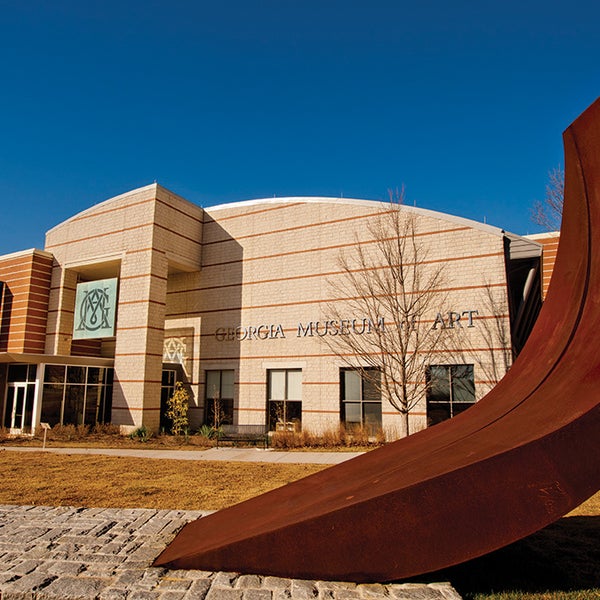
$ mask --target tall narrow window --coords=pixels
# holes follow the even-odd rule
[[[431,365],[427,371],[427,417],[428,425],[433,425],[453,417],[467,409],[475,403],[474,367],[470,364],[464,365]]]
[[[171,422],[166,415],[168,408],[167,402],[172,396],[175,390],[176,379],[177,371],[172,369],[163,369],[161,380],[161,399],[160,422],[160,427],[161,431],[170,431]]]
[[[365,369],[366,373],[353,369],[342,369],[340,374],[341,410],[341,421],[348,427],[364,426],[372,435],[382,427],[382,410],[381,393],[376,381],[381,378],[381,373],[376,369]]]
[[[267,371],[268,381],[267,414],[268,418],[269,430],[274,431],[297,431],[301,430],[302,412],[302,371],[298,369],[277,369]]]
[[[205,372],[205,423],[216,428],[223,424],[232,424],[234,419],[234,370],[211,370]]]
[[[8,373],[6,393],[5,411],[3,424],[7,428],[22,433],[31,433],[33,425],[33,410],[35,390],[35,384],[37,368],[35,364],[31,365],[21,364],[11,364],[8,368]]]

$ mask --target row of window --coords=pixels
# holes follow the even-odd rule
[[[47,365],[44,374],[41,420],[48,423],[52,426],[58,424],[93,425],[100,422],[110,422],[111,414],[113,378],[113,369],[90,367],[54,365]]]
[[[93,425],[99,422],[110,422],[113,379],[113,369],[93,367],[54,365],[47,365],[44,372],[41,415],[41,421],[51,424],[82,424]],[[427,372],[427,417],[429,425],[454,417],[475,402],[475,391],[473,365],[431,365]],[[373,369],[363,372],[353,369],[340,369],[340,420],[349,427],[364,426],[374,431],[382,426],[382,409],[380,373]],[[296,431],[302,428],[302,369],[273,369],[267,371],[267,398],[266,415],[270,431]],[[3,423],[5,427],[24,429],[31,423],[35,382],[35,365],[11,365],[8,372],[8,388]],[[210,370],[205,372],[205,405],[204,423],[215,426],[234,422],[234,370]],[[175,370],[164,370],[162,376],[161,401],[161,426],[167,430],[168,424],[165,417],[167,400],[174,392],[177,374]]]
[[[473,365],[431,365],[427,372],[427,424],[432,425],[455,416],[476,402]],[[381,374],[375,369],[358,370],[348,368],[340,370],[340,405],[341,421],[349,427],[363,426],[374,431],[382,427],[382,405],[380,380]],[[292,431],[301,429],[302,417],[302,369],[274,369],[267,371],[267,403],[266,412],[270,431]],[[214,426],[234,422],[234,370],[212,370],[206,371],[205,400],[205,423]],[[175,371],[164,371],[163,376],[163,398],[168,398],[175,384]]]
[[[113,368],[55,365],[45,365],[42,395],[41,422],[46,422],[53,426],[58,424],[93,425],[99,422],[110,422],[111,413],[113,378]],[[31,429],[33,410],[37,365],[9,365],[7,381],[7,389],[3,425],[8,428],[26,431]]]

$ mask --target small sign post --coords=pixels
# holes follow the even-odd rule
[[[51,427],[49,423],[41,422],[40,425],[44,432],[43,443],[43,447],[42,449],[44,450],[46,446],[46,441],[47,431],[51,429]]]

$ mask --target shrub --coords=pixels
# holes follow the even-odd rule
[[[152,436],[152,432],[147,429],[144,424],[136,429],[129,435],[130,439],[134,440],[136,439],[141,442],[147,442]]]
[[[358,426],[348,429],[341,423],[339,426],[326,430],[319,435],[306,430],[298,431],[278,431],[271,433],[270,444],[272,448],[286,449],[301,448],[325,448],[348,447],[365,447],[385,444],[385,432],[381,429],[376,431],[362,426]]]
[[[272,433],[270,440],[270,446],[273,448],[285,449],[296,448],[300,446],[297,433],[298,432],[282,431]]]
[[[47,439],[54,441],[77,441],[85,439],[89,434],[91,428],[87,425],[81,425],[67,424],[63,425],[57,424],[50,429],[47,434]],[[36,434],[37,435],[43,437],[43,431],[40,427]]]
[[[203,424],[197,431],[196,435],[203,437],[209,440],[216,438],[219,433],[219,428],[216,428],[207,424]]]
[[[321,437],[324,446],[334,447],[339,446],[346,446],[346,431],[343,425],[336,428],[332,428],[324,431]]]
[[[121,436],[120,427],[111,423],[96,423],[92,428],[91,433],[94,435],[98,435],[105,436],[103,435],[114,436]]]
[[[173,394],[167,401],[167,407],[166,416],[171,422],[171,433],[175,435],[179,435],[187,433],[188,423],[188,418],[187,414],[190,400],[189,394],[181,382],[176,382],[175,390]]]

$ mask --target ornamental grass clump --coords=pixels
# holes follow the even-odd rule
[[[175,390],[173,394],[167,401],[167,407],[166,416],[171,422],[171,434],[178,436],[187,433],[189,423],[187,414],[188,412],[190,397],[188,392],[181,382],[176,382]]]
[[[270,447],[278,449],[301,449],[305,448],[322,449],[340,449],[344,448],[355,449],[369,449],[386,443],[385,431],[380,428],[375,430],[364,426],[355,426],[348,429],[341,423],[339,426],[330,428],[320,433],[316,433],[305,430],[295,431],[277,431],[272,433],[270,437]]]
[[[139,441],[145,443],[152,437],[152,432],[147,429],[144,424],[133,431],[129,436],[130,439]]]

